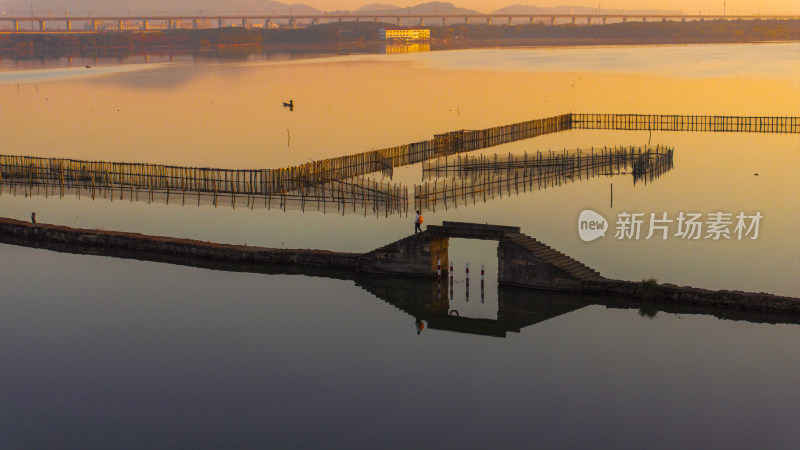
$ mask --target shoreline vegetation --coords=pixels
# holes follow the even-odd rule
[[[393,25],[377,22],[341,22],[291,29],[250,30],[236,27],[190,30],[173,30],[142,32],[52,33],[0,33],[0,55],[18,57],[66,56],[98,56],[123,53],[160,52],[254,52],[274,50],[288,50],[378,52],[386,42],[379,39],[378,30]],[[529,24],[513,25],[457,24],[427,27],[431,30],[430,50],[443,50],[486,47],[628,45],[699,44],[706,43],[750,43],[800,40],[800,20],[716,20],[680,22],[629,22],[604,25],[559,25]]]

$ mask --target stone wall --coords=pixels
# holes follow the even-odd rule
[[[717,290],[719,291],[669,284],[652,284],[645,282],[632,282],[617,280],[603,280],[599,281],[584,281],[578,291],[589,294],[630,298],[668,303],[702,305],[749,311],[760,311],[786,313],[800,316],[800,298],[780,296],[766,293],[756,293],[739,291]],[[559,290],[576,291],[571,287],[565,287]]]
[[[507,239],[502,239],[498,246],[498,280],[501,285],[545,289],[557,289],[580,290],[581,284],[567,273],[538,259],[528,250]]]
[[[81,246],[100,247],[140,252],[144,252],[241,263],[288,264],[317,266],[338,269],[359,269],[361,254],[351,253],[341,253],[322,250],[264,248],[241,245],[228,245],[194,240],[99,230],[80,229],[44,224],[35,224],[9,219],[0,219],[0,235],[7,237]]]
[[[443,274],[448,266],[449,238],[445,235],[428,231],[410,236],[365,254],[333,252],[324,250],[282,249],[220,244],[194,240],[99,230],[79,229],[0,218],[0,242],[52,248],[59,251],[72,251],[78,253],[91,253],[83,249],[118,250],[125,253],[125,258],[140,255],[144,259],[153,259],[152,254],[162,259],[179,258],[181,264],[202,266],[207,261],[266,267],[270,265],[304,266],[337,271],[364,272],[423,277],[436,277],[437,260],[441,260]],[[735,310],[772,312],[784,314],[800,315],[800,299],[769,294],[722,290],[718,291],[665,284],[643,283],[603,279],[588,281],[577,280],[564,271],[537,259],[532,253],[508,239],[501,239],[498,248],[498,281],[502,285],[623,298],[648,302],[653,301],[671,304],[691,304]]]
[[[441,260],[443,272],[447,270],[448,258],[449,238],[442,236],[435,236],[426,231],[402,239],[367,253],[361,259],[361,270],[366,272],[399,274],[428,277],[437,275],[437,260]]]

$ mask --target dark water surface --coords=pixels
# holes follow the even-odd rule
[[[440,447],[655,448],[798,448],[800,444],[800,324],[793,318],[499,289],[495,243],[452,239],[448,256],[456,263],[453,297],[431,282],[285,268],[215,270],[107,257],[65,254],[0,244],[0,448]],[[800,43],[732,46],[619,47],[590,49],[493,49],[399,55],[338,55],[325,58],[248,61],[174,58],[92,63],[90,69],[67,62],[0,62],[0,154],[231,168],[274,168],[429,139],[436,133],[484,128],[570,112],[800,116]],[[636,281],[650,277],[680,285],[800,295],[800,138],[796,135],[572,130],[489,149],[486,155],[653,143],[675,148],[674,168],[652,183],[634,185],[632,176],[598,177],[552,188],[424,213],[426,225],[450,220],[511,225],[611,277]],[[365,252],[411,234],[411,217],[288,211],[34,196],[6,191],[0,195],[0,216],[26,220],[35,211],[40,222],[262,246]],[[588,207],[613,220],[619,213],[762,213],[759,239],[653,239],[580,241],[576,227],[579,213]],[[420,165],[395,169],[392,183],[420,184]],[[477,275],[481,263],[486,267],[485,295],[482,303]],[[468,299],[464,266],[468,261],[473,277]],[[280,105],[291,98],[297,106],[291,113]]]
[[[436,313],[429,282],[379,279],[342,280],[303,275],[270,275],[219,271],[105,257],[73,255],[0,244],[0,357],[0,441],[4,448],[194,447],[467,447],[617,447],[794,448],[800,440],[800,389],[800,325],[762,323],[770,318],[735,315],[726,320],[698,310],[659,311],[657,305],[641,308],[611,299],[589,299],[520,291],[500,292],[506,323],[523,327],[503,338],[436,329],[449,326]],[[418,335],[414,317],[426,317],[428,325]]]

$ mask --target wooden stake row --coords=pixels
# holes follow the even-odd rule
[[[800,117],[792,116],[721,116],[699,115],[651,115],[629,114],[572,114],[572,128],[577,129],[633,130],[656,131],[685,131],[708,132],[744,132],[767,133],[800,133]]]
[[[534,155],[483,156],[452,158],[441,158],[431,163],[434,167],[429,173],[453,177],[439,179],[416,186],[414,192],[414,209],[435,211],[436,207],[456,207],[460,204],[475,203],[522,192],[544,189],[572,181],[600,176],[608,176],[630,173],[634,175],[634,183],[651,181],[665,173],[673,167],[673,149],[666,147],[651,147],[619,147],[544,153],[540,152]]]

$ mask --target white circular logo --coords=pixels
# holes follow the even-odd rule
[[[608,228],[608,222],[602,215],[592,210],[587,209],[581,212],[578,219],[578,232],[581,239],[586,242],[592,241],[600,237],[604,237]]]

